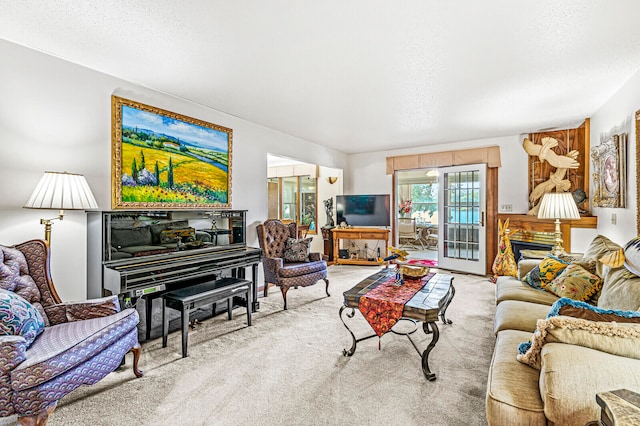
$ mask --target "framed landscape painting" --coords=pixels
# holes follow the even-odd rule
[[[118,97],[112,95],[112,208],[173,208],[186,209],[231,207],[232,130],[224,127]]]

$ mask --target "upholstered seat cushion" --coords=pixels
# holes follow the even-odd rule
[[[530,332],[534,332],[536,328],[537,320],[546,318],[552,306],[537,303],[533,303],[513,300],[504,300],[496,308],[494,327],[495,334],[503,330],[517,330]]]
[[[279,270],[279,275],[284,278],[295,277],[308,274],[319,271],[326,270],[326,263],[323,261],[317,261],[313,262],[287,263]]]
[[[11,386],[16,391],[32,388],[50,380],[82,363],[111,345],[128,332],[136,327],[139,321],[138,312],[133,309],[126,309],[114,315],[81,321],[69,322],[48,327],[38,337],[26,352],[26,360],[11,372]]]
[[[496,303],[498,304],[505,300],[516,300],[547,305],[551,305],[559,298],[556,296],[543,290],[539,290],[535,289],[513,277],[502,276],[497,278],[496,287]]]
[[[498,333],[489,372],[489,376],[486,395],[486,413],[489,425],[503,425],[519,424],[547,426],[544,407],[538,388],[539,371],[516,360],[517,347],[519,343],[530,338],[531,333],[517,330],[505,330]],[[514,424],[514,419],[519,420]]]

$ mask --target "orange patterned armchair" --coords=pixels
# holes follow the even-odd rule
[[[298,239],[297,224],[293,223],[285,224],[278,220],[270,219],[257,226],[257,233],[260,246],[264,253],[263,262],[265,281],[264,295],[267,296],[269,283],[280,287],[284,301],[284,309],[287,310],[287,291],[292,287],[296,288],[314,285],[320,280],[324,280],[326,284],[325,292],[329,296],[326,262],[321,259],[320,253],[309,253],[308,245],[311,239]]]

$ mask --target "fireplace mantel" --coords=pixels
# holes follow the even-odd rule
[[[510,230],[517,230],[540,232],[555,232],[555,221],[551,219],[539,219],[535,216],[523,214],[509,214],[499,213],[498,218],[504,222],[506,219],[510,219],[509,226]],[[571,252],[571,228],[597,228],[597,216],[581,216],[581,220],[561,220],[561,229],[565,250]]]

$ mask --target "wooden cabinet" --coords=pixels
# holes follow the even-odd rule
[[[388,229],[366,228],[332,228],[333,238],[333,259],[334,263],[339,264],[366,265],[379,265],[383,263],[381,260],[355,259],[343,259],[339,258],[340,240],[344,239],[353,240],[380,240],[384,241],[384,247],[381,251],[382,256],[386,255],[388,238],[390,231]]]
[[[328,264],[332,264],[334,262],[333,249],[333,235],[332,228],[322,227],[321,230],[323,239],[324,247],[323,260],[325,260]]]

